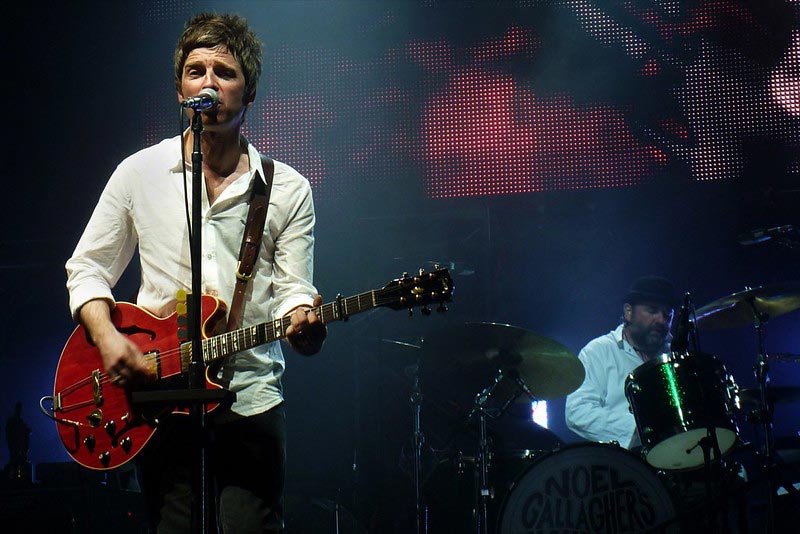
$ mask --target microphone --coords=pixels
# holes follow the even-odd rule
[[[691,293],[685,293],[683,303],[680,310],[675,331],[671,345],[672,352],[687,352],[689,347],[690,325]]]
[[[197,96],[192,97],[185,99],[180,103],[183,108],[190,108],[196,110],[205,110],[217,106],[219,102],[219,98],[217,92],[210,88],[205,88],[200,91]]]
[[[795,238],[799,235],[794,225],[784,225],[770,228],[761,228],[740,234],[736,240],[742,245],[750,245],[767,241],[778,238]]]

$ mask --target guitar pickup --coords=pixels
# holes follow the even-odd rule
[[[144,354],[146,360],[152,360],[154,363],[155,371],[156,375],[156,379],[159,380],[162,378],[161,360],[159,351],[155,350]]]

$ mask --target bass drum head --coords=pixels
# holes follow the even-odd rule
[[[534,461],[516,480],[501,506],[497,532],[504,534],[523,534],[565,532],[605,532],[628,533],[648,531],[675,518],[675,509],[672,497],[653,469],[635,455],[615,445],[607,444],[579,444],[554,452]],[[667,528],[665,532],[677,532],[678,528],[673,525],[674,530]]]

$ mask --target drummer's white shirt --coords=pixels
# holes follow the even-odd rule
[[[641,358],[627,341],[622,336],[623,326],[621,323],[616,329],[589,342],[579,353],[579,358],[585,369],[585,378],[583,384],[566,399],[566,421],[568,428],[580,436],[590,441],[605,442],[615,441],[626,448],[639,443],[634,416],[630,411],[628,402],[624,392],[625,379],[634,369],[643,363]]]

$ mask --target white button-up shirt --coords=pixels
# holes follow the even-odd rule
[[[625,448],[629,448],[636,434],[636,426],[634,416],[630,411],[624,388],[626,378],[634,369],[643,363],[642,359],[622,335],[623,325],[619,325],[616,329],[589,342],[579,353],[579,358],[585,369],[585,379],[582,385],[567,397],[565,410],[566,422],[569,429],[587,440],[598,442],[606,442],[615,441]]]
[[[141,267],[141,284],[136,303],[159,317],[175,312],[177,290],[191,290],[191,271],[181,155],[181,137],[177,136],[134,154],[123,161],[112,175],[72,256],[66,263],[71,313],[77,318],[81,306],[90,300],[100,298],[115,302],[111,291],[138,248]],[[313,231],[315,219],[310,183],[290,166],[276,161],[269,208],[259,256],[244,301],[243,326],[258,324],[283,315],[298,305],[310,305],[317,292],[313,285]],[[232,298],[239,252],[248,211],[252,184],[257,169],[262,179],[264,174],[258,150],[248,144],[250,170],[227,186],[213,205],[209,205],[206,188],[202,187],[202,287],[204,293],[213,295],[229,304]],[[242,415],[254,415],[277,405],[282,399],[280,379],[285,366],[280,344],[276,342],[237,353],[225,360],[223,371],[237,397],[232,410]],[[191,191],[191,170],[187,174],[187,189]]]

